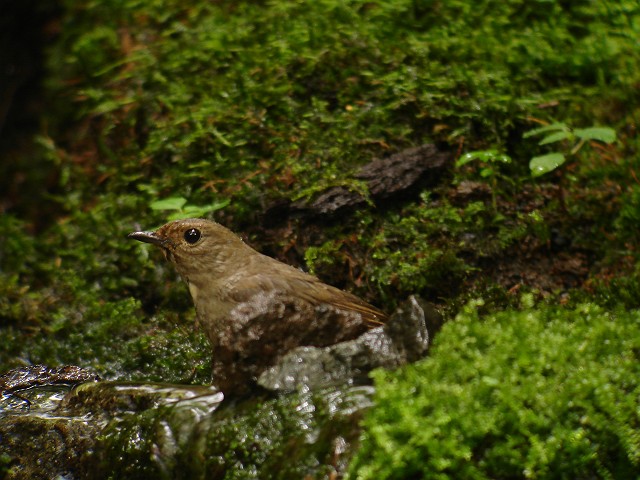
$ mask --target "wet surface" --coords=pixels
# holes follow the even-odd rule
[[[412,298],[393,314],[384,327],[379,327],[354,340],[323,348],[306,347],[292,352],[270,371],[268,378],[261,378],[262,393],[249,397],[226,400],[217,387],[97,381],[89,374],[74,377],[65,374],[83,372],[70,367],[50,368],[35,365],[3,375],[5,393],[0,400],[0,457],[9,460],[7,479],[44,478],[185,478],[206,479],[227,478],[235,472],[251,472],[249,477],[258,478],[266,472],[282,472],[282,478],[338,478],[345,470],[359,438],[362,413],[371,406],[374,391],[367,374],[372,368],[393,368],[425,356],[430,343],[429,328],[435,330],[442,317],[428,305],[417,298]],[[88,381],[73,386],[83,377]]]
[[[30,409],[33,402],[28,393],[40,392],[44,389],[39,389],[36,387],[52,387],[56,385],[65,385],[70,387],[87,382],[96,381],[100,380],[99,376],[89,370],[77,366],[69,365],[53,368],[42,365],[32,365],[13,369],[0,376],[0,392],[4,397],[8,397],[14,400],[18,400],[22,402],[22,408]],[[36,398],[36,404],[42,406],[43,398]]]

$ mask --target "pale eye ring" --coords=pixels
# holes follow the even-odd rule
[[[194,228],[188,229],[190,230],[185,231],[184,236],[185,241],[190,244],[194,244],[198,242],[199,241],[201,237],[201,233],[198,229]]]

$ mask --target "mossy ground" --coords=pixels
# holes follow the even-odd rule
[[[520,307],[523,291],[551,305],[592,301],[609,308],[638,308],[640,301],[638,230],[640,200],[638,123],[640,114],[640,9],[634,1],[433,2],[397,1],[244,2],[108,1],[66,0],[53,4],[33,0],[27,12],[16,6],[6,18],[32,23],[46,62],[27,83],[16,80],[14,94],[0,105],[7,113],[1,137],[0,298],[0,371],[27,362],[52,364],[71,363],[92,367],[105,377],[206,383],[209,352],[201,335],[193,329],[194,314],[185,288],[159,254],[125,239],[126,232],[161,225],[172,212],[151,208],[157,200],[176,197],[234,229],[260,250],[315,271],[326,281],[351,290],[389,311],[409,294],[420,294],[452,315],[471,298],[484,297],[483,313]],[[456,158],[469,151],[495,151],[510,157],[510,163],[472,162],[451,170],[436,188],[380,206],[371,205],[329,221],[285,218],[279,227],[266,229],[263,215],[274,203],[311,197],[335,184],[362,189],[352,176],[360,165],[409,147],[432,142],[447,146]],[[557,121],[576,127],[603,125],[617,130],[616,143],[586,145],[557,171],[534,179],[527,168],[530,158],[557,148],[522,136],[533,127]],[[5,29],[3,43],[24,44],[15,36],[24,33]]]
[[[640,322],[639,312],[609,312],[590,304],[570,308],[546,307],[520,312],[507,311],[481,317],[477,313],[477,303],[470,303],[455,319],[446,325],[437,341],[431,358],[406,368],[401,373],[377,372],[378,388],[375,407],[366,419],[362,449],[353,465],[354,477],[363,479],[446,478],[474,479],[509,478],[634,478],[640,470],[640,418],[638,414]]]

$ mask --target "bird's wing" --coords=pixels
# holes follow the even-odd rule
[[[357,312],[361,315],[364,323],[371,328],[378,326],[386,321],[387,316],[381,311],[352,294],[323,283],[315,277],[287,265],[277,262],[269,265],[271,269],[257,273],[249,277],[244,276],[241,281],[231,282],[228,292],[231,298],[237,302],[247,302],[255,295],[262,292],[277,292],[283,295],[303,300],[314,306],[327,305],[341,310]]]
[[[353,311],[360,313],[363,319],[371,328],[381,325],[387,320],[387,316],[383,312],[362,300],[358,297],[348,292],[343,291],[335,287],[328,285],[317,280],[307,288],[300,288],[300,296],[311,303],[318,304],[326,303],[342,310]]]

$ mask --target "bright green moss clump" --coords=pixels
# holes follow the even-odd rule
[[[507,311],[480,318],[471,304],[455,320],[446,325],[435,343],[432,357],[399,373],[378,372],[376,376],[378,387],[376,405],[366,420],[362,447],[352,469],[352,479],[431,478],[481,479],[498,478],[636,478],[640,473],[640,311],[609,313],[590,303],[570,310],[555,307],[517,312]]]

